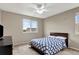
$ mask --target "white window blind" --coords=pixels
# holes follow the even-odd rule
[[[79,14],[77,13],[75,17],[75,33],[78,34],[79,34]]]
[[[24,19],[23,20],[23,32],[37,32],[38,26],[38,22],[36,20]]]

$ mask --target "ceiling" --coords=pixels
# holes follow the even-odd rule
[[[35,17],[42,18],[46,18],[57,14],[71,9],[75,8],[79,6],[79,3],[46,3],[46,8],[47,12],[45,12],[42,14],[40,14],[36,13],[34,7],[36,4],[32,3],[0,3],[0,9],[7,11],[16,13],[30,16]]]

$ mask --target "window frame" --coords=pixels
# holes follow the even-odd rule
[[[22,20],[22,32],[24,33],[37,33],[38,31],[38,21],[36,19],[24,18]],[[29,20],[32,22],[32,21],[36,21],[37,22],[37,26],[36,31],[32,31],[31,28],[32,27],[30,27],[30,31],[28,32],[29,31],[24,32],[23,29],[23,21],[24,19]],[[31,22],[30,26],[31,25],[32,24]]]
[[[79,28],[78,30],[79,27],[77,27],[79,23],[78,21],[77,23],[77,16],[79,16],[79,13],[76,13],[75,18],[75,34],[79,35],[79,30],[78,32]]]

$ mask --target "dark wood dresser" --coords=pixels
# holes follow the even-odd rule
[[[12,41],[12,37],[10,36],[4,36],[4,37],[0,39],[0,55],[12,55],[13,48],[11,47],[13,46]]]

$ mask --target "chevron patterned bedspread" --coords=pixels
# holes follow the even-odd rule
[[[31,45],[38,49],[39,49],[46,55],[53,55],[57,53],[62,49],[66,48],[65,40],[61,39],[54,38],[48,37],[44,37],[46,38],[33,39],[31,41]]]

